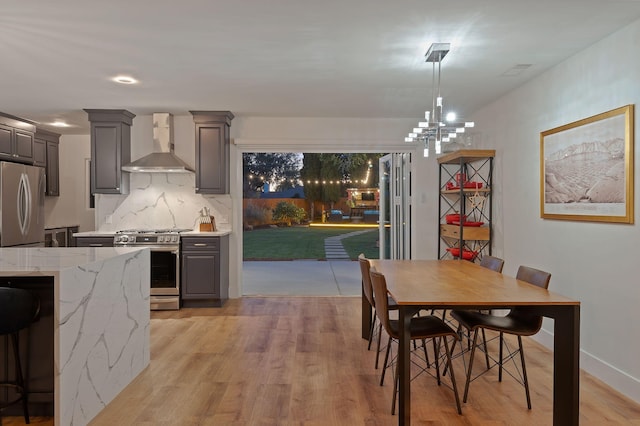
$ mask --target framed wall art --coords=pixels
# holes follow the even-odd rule
[[[541,217],[548,219],[626,223],[633,224],[633,162],[634,130],[634,105],[629,105],[542,132],[540,136],[540,201]]]

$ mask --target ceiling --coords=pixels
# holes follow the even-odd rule
[[[87,133],[88,123],[84,108],[126,109],[138,115],[165,112],[186,116],[189,110],[231,110],[236,116],[303,117],[420,118],[431,104],[432,64],[424,62],[424,54],[431,42],[451,42],[451,50],[443,61],[441,90],[446,105],[454,106],[461,118],[640,17],[640,0],[483,0],[325,0],[312,2],[307,0],[114,0],[98,2],[83,0],[2,0],[0,27],[0,111],[37,121],[44,127],[64,134]],[[123,73],[140,79],[137,85],[118,85],[109,79]],[[46,124],[65,119],[72,127],[55,129]],[[531,65],[516,75],[511,75],[519,65]]]

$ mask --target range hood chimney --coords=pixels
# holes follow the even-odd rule
[[[154,152],[123,166],[122,170],[126,172],[135,173],[187,173],[194,172],[194,169],[174,154],[173,133],[173,116],[169,113],[153,113],[153,140]]]

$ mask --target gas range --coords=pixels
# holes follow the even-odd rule
[[[114,246],[161,246],[172,245],[177,246],[180,242],[179,234],[185,232],[192,231],[192,229],[186,229],[171,228],[167,229],[131,229],[118,231],[114,237]]]
[[[114,235],[114,247],[140,247],[149,248],[150,252],[150,308],[153,310],[180,309],[180,280],[181,276],[180,265],[180,233],[191,231],[193,229],[182,229],[173,228],[169,229],[131,229],[119,231]]]

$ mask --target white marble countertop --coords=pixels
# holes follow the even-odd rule
[[[144,249],[144,247],[118,248],[111,247],[97,248],[71,247],[73,248],[4,248],[0,249],[0,275],[8,276],[12,275],[30,273],[49,274],[57,272],[64,269],[73,268],[95,262],[104,260],[128,253]]]
[[[229,230],[219,230],[221,231],[206,232],[196,231],[184,232],[179,235],[182,235],[191,237],[196,236],[223,236],[228,235],[232,232]]]
[[[102,231],[86,231],[82,232],[79,232],[71,234],[75,237],[90,237],[94,236],[99,237],[109,236],[113,236],[117,233],[114,231],[110,231],[106,232]]]
[[[150,362],[149,345],[150,321],[150,249],[142,247],[122,248],[105,247],[101,248],[4,248],[0,249],[0,276],[52,276],[52,296],[52,314],[53,351],[52,355],[54,384],[54,424],[58,426],[69,425],[84,426],[131,382]]]

